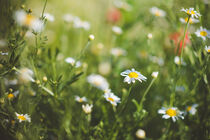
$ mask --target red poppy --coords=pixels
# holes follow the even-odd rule
[[[121,11],[120,10],[116,8],[111,8],[113,9],[109,9],[107,13],[107,21],[113,23],[117,23],[121,18]]]

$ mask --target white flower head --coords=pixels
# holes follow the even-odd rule
[[[148,39],[152,39],[153,36],[152,33],[148,33],[148,36],[147,34]]]
[[[205,29],[207,28],[200,27],[200,29],[198,29],[195,33],[197,37],[201,37],[205,42],[206,38],[210,38],[210,30]]]
[[[177,119],[178,121],[178,118],[184,119],[183,112],[178,110],[176,107],[164,108],[163,106],[162,108],[158,110],[159,115],[160,114],[163,114],[162,118],[167,119],[172,118],[172,120],[174,123]]]
[[[54,16],[52,14],[48,13],[44,13],[44,16],[48,21],[53,22],[54,20]]]
[[[146,136],[146,134],[144,130],[142,129],[138,129],[136,132],[136,137],[140,139],[144,139]]]
[[[74,58],[70,57],[69,57],[65,59],[65,62],[71,64],[71,65],[76,67],[77,68],[81,66],[83,64],[79,61],[76,61]]]
[[[14,113],[16,114],[18,121],[19,119],[20,124],[22,121],[26,121],[31,122],[31,119],[29,115],[27,114],[23,115],[25,114],[19,114],[16,112]]]
[[[193,18],[197,18],[201,16],[199,12],[198,14],[198,12],[193,9],[195,8],[191,8],[187,9],[182,8],[181,11],[185,12],[185,13]]]
[[[115,0],[114,3],[114,4],[116,7],[127,11],[131,11],[132,9],[131,5],[130,5],[127,3],[123,1],[119,0]]]
[[[156,7],[152,7],[151,9],[150,7],[150,13],[158,17],[165,17],[166,16],[166,12]]]
[[[8,93],[7,95],[7,98],[10,100],[16,97],[17,97],[18,93],[19,95],[19,90],[16,91],[12,93]]]
[[[108,75],[111,71],[111,63],[109,62],[103,62],[99,64],[98,69],[99,73],[103,75]]]
[[[154,72],[150,75],[154,78],[157,78],[159,73],[157,70],[156,72]]]
[[[78,103],[87,102],[87,98],[85,97],[83,97],[75,96],[75,101],[80,102]]]
[[[198,107],[198,104],[194,104],[190,106],[187,106],[186,108],[186,112],[188,112],[192,115],[196,115],[194,114],[198,111],[197,110],[196,108]]]
[[[205,49],[207,53],[210,53],[210,46],[207,46],[206,44]]]
[[[75,20],[75,16],[74,16],[70,14],[66,14],[64,15],[63,16],[63,20],[68,23],[73,22]]]
[[[121,35],[123,33],[122,29],[118,26],[114,26],[113,25],[112,30],[116,35]]]
[[[116,57],[123,56],[124,56],[128,53],[123,49],[118,47],[114,48],[111,49],[111,54]]]
[[[104,96],[103,94],[104,98],[107,98],[105,99],[113,105],[113,106],[117,106],[117,103],[120,103],[120,98],[117,96],[113,94],[115,93],[109,92],[105,92]]]
[[[30,81],[32,82],[36,82],[35,81],[33,78],[33,74],[34,74],[32,70],[27,68],[21,68],[18,72],[20,81],[24,83],[26,83]]]
[[[96,74],[92,74],[88,76],[87,79],[88,83],[89,83],[95,87],[104,91],[105,90],[109,88],[109,85],[107,81],[103,76]]]
[[[186,64],[183,60],[182,58],[180,62],[180,57],[179,56],[175,56],[174,61],[175,64],[180,65],[186,65]]]
[[[132,83],[135,83],[135,80],[137,80],[141,82],[143,81],[141,80],[146,81],[147,78],[141,74],[141,73],[137,71],[133,68],[131,70],[127,70],[123,72],[119,75],[124,76],[125,76],[124,81],[125,83],[126,81],[129,85],[132,81]]]
[[[199,23],[199,20],[198,20],[194,18],[190,18],[189,21],[190,24]],[[179,19],[181,23],[182,23],[186,24],[188,20],[188,17],[184,18],[181,18]]]
[[[87,104],[86,105],[82,105],[82,107],[83,111],[87,114],[89,114],[93,111],[92,110],[93,105],[91,104],[92,105]]]

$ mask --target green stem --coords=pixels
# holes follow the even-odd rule
[[[42,12],[41,17],[43,20],[44,14],[44,12],[46,8],[47,0],[45,0],[45,2]]]

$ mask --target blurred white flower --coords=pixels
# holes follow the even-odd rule
[[[198,107],[198,104],[194,104],[191,106],[187,106],[186,108],[186,112],[188,112],[192,115],[196,115],[194,114],[198,111],[197,110],[196,108]]]
[[[113,25],[112,30],[116,35],[119,35],[123,33],[122,29],[118,26],[114,26]]]
[[[90,34],[88,38],[90,40],[88,41],[93,41],[95,38],[96,37],[92,34]]]
[[[154,72],[150,75],[154,78],[157,78],[159,73],[158,70],[157,72]]]
[[[190,18],[189,21],[190,24],[198,23],[200,21],[194,18]],[[186,22],[187,24],[188,18],[187,16],[184,20],[184,18],[180,18],[180,22],[185,24]]]
[[[26,83],[30,81],[32,82],[36,82],[35,81],[33,78],[34,73],[33,72],[31,69],[25,68],[20,68],[22,69],[18,70],[19,78],[20,81],[24,83]]]
[[[161,66],[165,65],[164,64],[164,59],[162,58],[156,57],[158,56],[151,56],[153,55],[149,56],[149,60],[150,60],[154,63],[156,63]]]
[[[73,58],[71,57],[69,57],[65,59],[65,62],[71,64],[71,65],[76,67],[77,68],[81,66],[82,65],[80,61],[77,61]]]
[[[147,78],[140,73],[140,72],[134,70],[136,69],[132,68],[131,70],[127,70],[123,72],[119,75],[124,76],[125,76],[124,81],[125,83],[126,81],[129,85],[132,81],[134,84],[136,79],[137,80],[141,82],[143,81],[141,80],[146,81]]]
[[[140,129],[139,128],[136,132],[136,137],[140,139],[144,139],[146,136],[146,134],[144,130]]]
[[[179,56],[175,56],[174,61],[175,64],[180,65],[186,65],[186,64],[183,60],[183,58],[180,62],[180,57]]]
[[[48,13],[44,13],[44,17],[48,20],[47,21],[53,22],[54,20],[54,16],[52,14]]]
[[[205,42],[206,38],[210,38],[210,31],[205,28],[201,27],[200,26],[200,30],[199,28],[195,33],[197,37],[201,37]]]
[[[74,21],[76,17],[70,14],[67,14],[63,15],[63,20],[68,23],[69,23]]]
[[[130,5],[127,3],[123,1],[119,0],[115,0],[114,3],[114,4],[116,7],[127,11],[131,11],[132,9],[131,5]]]
[[[194,10],[194,8],[185,9],[183,8],[180,10],[186,13],[186,14],[191,16],[193,18],[197,18],[201,16],[199,12],[198,14],[198,12]]]
[[[172,118],[172,119],[174,123],[177,119],[178,121],[178,118],[184,119],[183,112],[178,110],[176,107],[164,108],[163,106],[162,108],[158,110],[159,115],[160,114],[163,114],[162,118],[167,119]]]
[[[87,102],[87,99],[88,98],[84,97],[75,96],[75,100],[80,103],[85,102]]]
[[[98,69],[99,73],[103,75],[108,75],[111,71],[111,64],[108,62],[103,62],[99,64]]]
[[[158,17],[165,17],[166,16],[166,12],[156,7],[152,7],[151,9],[150,7],[150,13]]]
[[[148,36],[147,34],[148,39],[152,39],[153,36],[152,33],[148,33]]]
[[[105,92],[104,96],[103,94],[104,98],[107,98],[105,99],[113,105],[113,106],[117,106],[117,103],[120,103],[120,98],[115,95],[113,94],[115,93],[109,92]]]
[[[19,114],[16,112],[14,113],[16,114],[18,121],[19,119],[20,124],[22,121],[26,121],[31,122],[31,119],[28,114],[23,115],[25,114]]]
[[[210,53],[210,46],[207,46],[206,44],[205,49],[207,53]]]
[[[92,74],[88,76],[87,79],[88,83],[89,83],[95,87],[104,91],[105,90],[109,88],[109,85],[107,81],[103,76],[96,74]]]
[[[83,111],[87,114],[89,114],[93,111],[92,110],[93,105],[91,104],[92,105],[87,104],[86,105],[82,105],[82,107]]]
[[[123,49],[118,47],[116,48],[112,48],[111,50],[111,54],[116,57],[123,56],[124,56],[128,53]]]

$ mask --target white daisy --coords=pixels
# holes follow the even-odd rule
[[[183,112],[178,110],[176,107],[166,108],[162,107],[162,109],[159,109],[158,112],[159,114],[163,114],[162,118],[167,119],[172,118],[172,119],[174,123],[177,119],[178,121],[178,118],[184,119]]]
[[[146,134],[144,130],[140,129],[139,128],[136,132],[136,137],[140,139],[144,139],[146,136]]]
[[[18,114],[16,111],[15,113],[16,115],[18,120],[20,121],[18,122],[26,121],[31,122],[31,119],[29,115],[27,114],[23,115],[25,114]]]
[[[123,56],[125,56],[127,52],[123,49],[118,47],[116,48],[112,48],[111,50],[111,54],[116,57]]]
[[[194,114],[198,111],[197,110],[196,108],[198,107],[198,104],[194,104],[191,106],[187,106],[186,108],[186,112],[188,112],[193,115],[196,115]]]
[[[205,49],[207,53],[210,53],[210,46],[205,46]]]
[[[88,98],[84,97],[75,96],[75,100],[80,103],[85,102],[87,102],[87,99]]]
[[[74,21],[76,17],[70,14],[67,14],[63,15],[63,20],[68,23],[69,23]]]
[[[198,12],[194,10],[194,8],[185,9],[183,8],[180,10],[186,13],[186,14],[191,16],[191,18],[197,18],[201,16],[199,12],[198,14]]]
[[[210,38],[210,30],[205,29],[207,28],[200,27],[200,29],[198,29],[195,33],[197,37],[200,37],[204,40],[206,40],[206,38]]]
[[[152,39],[153,36],[152,33],[148,33],[148,36],[147,34],[148,39]]]
[[[122,29],[118,26],[114,26],[113,25],[112,30],[116,35],[119,35],[123,33]]]
[[[154,78],[158,78],[157,77],[159,73],[158,70],[157,72],[154,72],[150,75]]]
[[[104,91],[105,90],[109,88],[109,85],[107,81],[103,76],[96,74],[92,74],[88,76],[87,79],[88,83],[89,83],[95,87]]]
[[[166,12],[156,7],[152,7],[151,9],[150,7],[150,13],[158,17],[165,17],[166,16]]]
[[[65,59],[65,63],[66,62],[72,65],[73,66],[75,66],[77,68],[81,66],[82,65],[80,61],[76,61],[74,58],[70,57],[69,57]]]
[[[113,106],[117,106],[117,103],[120,103],[120,98],[115,95],[113,94],[115,93],[109,92],[105,92],[104,96],[103,94],[104,98],[106,98],[106,100],[110,102]]]
[[[19,90],[16,91],[12,93],[8,93],[7,95],[7,98],[10,100],[16,97],[17,97],[18,93],[19,95]]]
[[[141,80],[146,81],[147,78],[140,73],[140,72],[134,70],[136,69],[132,68],[131,70],[127,70],[123,72],[119,75],[124,76],[125,76],[124,81],[125,83],[126,81],[129,85],[131,82],[135,83],[135,80],[139,80],[141,82],[143,81]]]
[[[91,104],[92,105],[87,104],[86,105],[82,105],[82,107],[83,111],[87,114],[89,114],[93,111],[92,110],[93,105]]]
[[[48,13],[44,13],[44,16],[48,21],[53,22],[54,20],[54,16],[52,14]]]
[[[31,69],[25,68],[20,68],[22,69],[18,70],[19,78],[20,81],[24,83],[26,83],[30,81],[32,82],[36,82],[35,81],[33,78],[34,73],[33,72]]]
[[[179,56],[175,56],[174,61],[175,64],[180,65],[186,65],[186,64],[183,60],[183,58],[180,62],[180,57]]]
[[[189,21],[190,24],[199,23],[199,20],[198,20],[194,18],[190,18]],[[179,19],[181,23],[182,23],[186,24],[188,20],[188,17],[184,18],[181,18]]]

